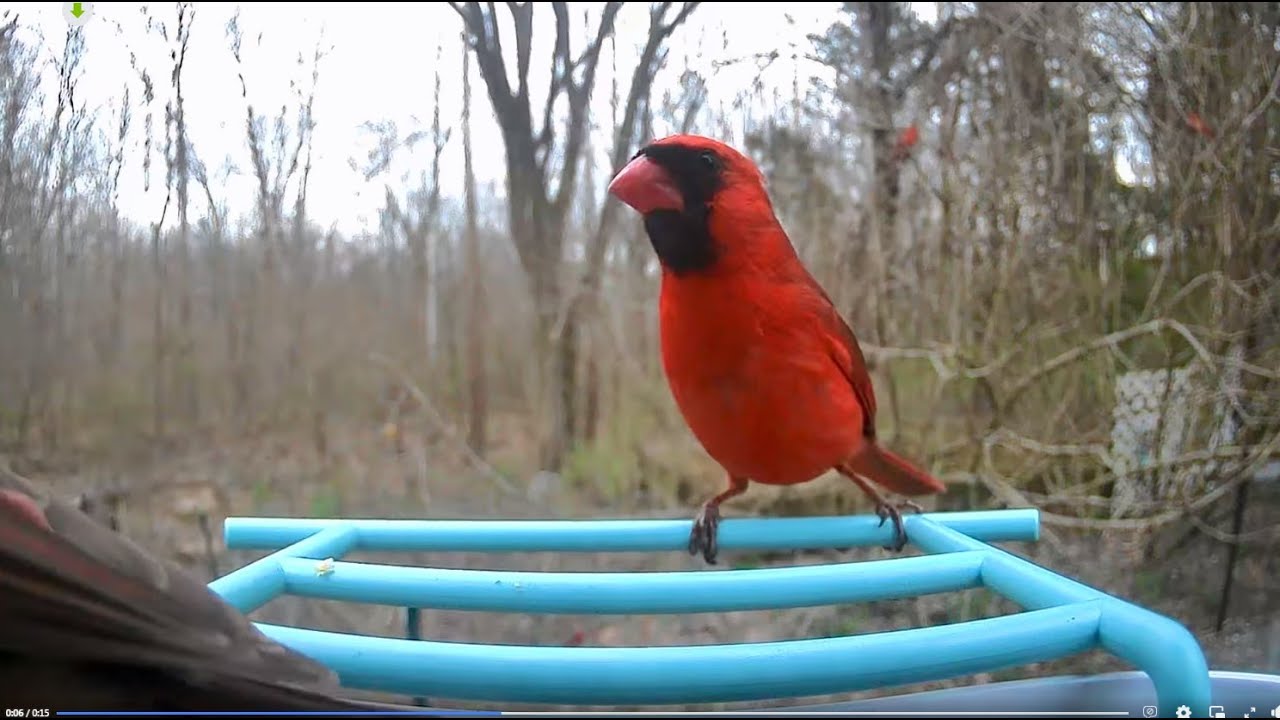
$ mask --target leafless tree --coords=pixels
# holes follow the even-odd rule
[[[555,470],[561,465],[573,430],[573,391],[565,353],[554,353],[553,327],[563,304],[561,281],[566,223],[580,168],[580,158],[588,127],[588,107],[604,42],[612,33],[621,2],[607,2],[584,50],[574,55],[568,3],[551,3],[557,31],[551,57],[552,76],[543,108],[535,114],[529,88],[529,70],[532,63],[534,3],[507,3],[515,29],[516,61],[514,80],[508,76],[495,5],[476,3],[450,3],[463,21],[468,45],[475,57],[502,133],[506,154],[509,230],[528,280],[536,314],[535,359],[541,364],[542,392],[547,400],[550,433],[544,444],[542,466]],[[556,144],[558,120],[554,111],[562,95],[568,105],[562,140]]]

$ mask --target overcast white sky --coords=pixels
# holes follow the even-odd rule
[[[404,132],[430,124],[437,45],[443,42],[442,124],[457,126],[461,105],[460,19],[443,3],[337,3],[291,4],[262,2],[239,6],[251,97],[258,111],[271,113],[290,100],[289,78],[310,81],[296,63],[299,52],[309,59],[321,34],[332,50],[322,64],[315,110],[317,123],[309,211],[316,222],[348,233],[372,226],[383,199],[384,177],[367,183],[348,163],[363,154],[369,142],[358,127],[366,121],[393,120]],[[251,207],[254,190],[244,132],[245,109],[225,29],[236,3],[198,3],[184,76],[187,115],[193,144],[237,214]],[[807,34],[821,31],[837,18],[838,2],[776,4],[704,3],[672,40],[670,59],[660,78],[659,88],[669,88],[700,42],[709,61],[777,50],[784,56],[763,79],[790,90],[794,68],[789,59],[791,46],[808,49]],[[126,82],[138,101],[140,86],[128,60],[132,51],[149,67],[161,91],[168,91],[168,60],[162,40],[146,32],[141,3],[96,3],[96,17],[85,26],[88,63],[81,83],[82,103],[101,109],[103,125],[111,127]],[[154,221],[163,202],[162,174],[153,174],[152,192],[143,192],[141,153],[142,113],[135,111],[132,147],[122,179],[120,203],[126,214],[140,221]],[[482,181],[502,178],[503,150],[490,105],[473,63],[474,133],[477,171]],[[0,3],[0,11],[20,12],[24,25],[36,26],[48,58],[60,52],[67,29],[60,3]],[[647,3],[629,3],[619,18],[619,70],[625,84],[647,26]],[[744,64],[715,74],[712,103],[729,100],[758,74],[752,64]],[[446,193],[459,193],[461,177],[460,133],[444,157]],[[423,146],[411,157],[407,155],[390,180],[424,167],[430,150]],[[610,78],[605,58],[594,104],[607,114]],[[173,27],[177,16],[172,3],[149,4],[152,15]],[[932,20],[935,3],[913,3],[918,13]],[[157,134],[163,143],[163,98],[156,106]],[[541,34],[534,58],[544,57],[549,35]],[[810,63],[801,65],[802,81],[818,70]],[[229,160],[238,170],[223,176]],[[532,85],[539,93],[546,83],[534,80]]]

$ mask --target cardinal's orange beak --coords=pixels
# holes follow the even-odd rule
[[[685,208],[683,198],[678,188],[668,172],[648,157],[641,155],[632,160],[617,174],[608,187],[608,192],[644,216],[656,210],[672,210],[681,211]]]

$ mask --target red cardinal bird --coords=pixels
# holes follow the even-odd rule
[[[919,139],[919,131],[917,126],[913,123],[906,128],[899,134],[892,151],[892,159],[896,162],[900,162],[909,156],[911,150],[917,143]]]
[[[1190,111],[1187,116],[1186,121],[1189,128],[1198,134],[1211,139],[1214,137],[1214,131],[1202,117],[1198,112]]]
[[[893,518],[897,551],[906,543],[900,509],[921,509],[913,502],[890,503],[871,483],[903,495],[941,493],[944,484],[877,444],[875,423],[876,400],[858,341],[827,295],[803,265],[776,217],[760,171],[751,160],[723,143],[704,137],[677,134],[645,146],[611,181],[609,192],[641,214],[649,239],[661,263],[660,326],[663,365],[673,397],[695,437],[728,474],[728,488],[704,503],[694,521],[688,550],[715,564],[719,504],[746,491],[749,482],[790,486],[811,480],[833,468],[859,486],[875,503],[881,522]]]
[[[0,686],[6,706],[91,711],[364,711],[408,708],[341,698],[336,676],[323,666],[271,640],[193,575],[151,556],[130,541],[71,506],[41,493],[30,483],[0,466],[0,618]]]

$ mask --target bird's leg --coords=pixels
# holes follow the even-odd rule
[[[900,512],[905,509],[910,509],[918,513],[922,512],[922,508],[914,502],[905,499],[895,504],[888,501],[874,486],[851,469],[840,465],[837,470],[860,487],[863,491],[876,502],[876,513],[879,518],[881,527],[888,518],[893,520],[895,531],[895,541],[892,546],[884,546],[884,550],[901,551],[907,542],[907,538]]]
[[[719,507],[721,503],[746,491],[749,480],[730,476],[729,487],[704,503],[695,517],[689,540],[688,548],[690,555],[697,555],[700,550],[708,564],[716,564],[717,544],[717,531],[720,518]]]

